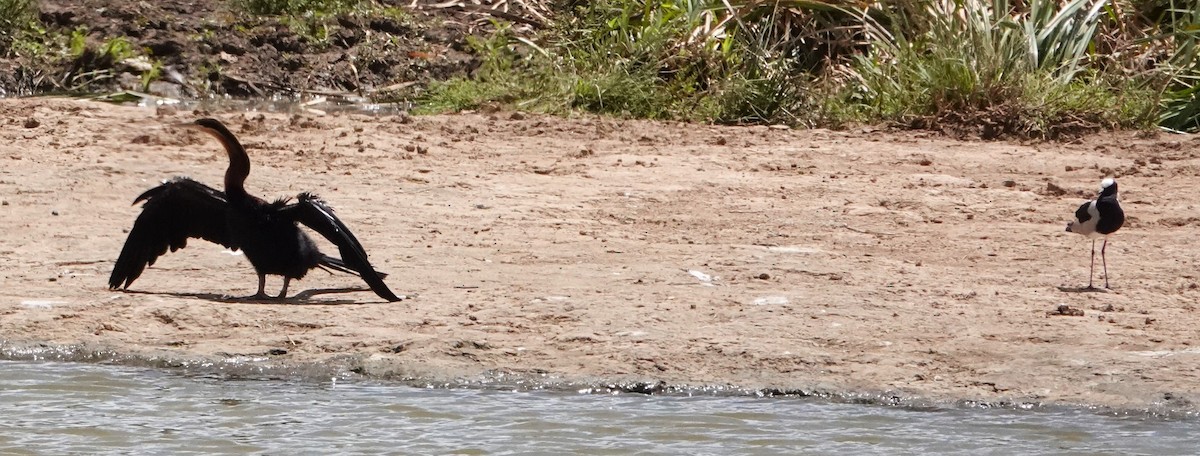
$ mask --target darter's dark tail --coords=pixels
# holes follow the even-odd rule
[[[319,265],[323,267],[345,273],[361,276],[358,272],[351,269],[340,259],[326,255],[324,255],[320,261]],[[376,276],[380,279],[386,278],[389,274],[378,271],[374,271]]]

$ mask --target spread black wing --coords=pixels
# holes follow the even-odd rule
[[[322,200],[311,194],[303,193],[298,196],[297,203],[287,206],[282,212],[289,214],[293,219],[317,232],[337,246],[344,266],[356,272],[378,296],[390,302],[401,301],[386,285],[382,279],[383,274],[375,271],[368,261],[366,252],[353,234],[334,214],[333,210]]]
[[[1075,214],[1076,220],[1080,223],[1086,222],[1091,219],[1091,215],[1089,212],[1089,208],[1093,201],[1089,201],[1082,204],[1077,210]]]
[[[228,232],[226,217],[228,206],[224,193],[188,178],[174,178],[143,193],[135,199],[134,204],[145,200],[142,212],[135,221],[109,279],[109,288],[127,288],[150,265],[169,250],[173,251],[186,247],[188,238],[201,238],[233,249],[237,248]]]

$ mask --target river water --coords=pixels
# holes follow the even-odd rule
[[[808,398],[766,398],[702,395],[583,394],[579,392],[425,388],[361,381],[294,382],[275,380],[236,380],[184,374],[168,370],[63,362],[0,361],[0,454],[417,454],[647,454],[711,455],[744,454],[1146,454],[1150,455],[1195,454],[1200,450],[1200,419],[1100,414],[1080,409],[1028,410],[964,408],[911,408],[854,404]]]

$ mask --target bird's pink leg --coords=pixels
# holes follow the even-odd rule
[[[1110,288],[1109,284],[1108,277],[1106,262],[1106,257],[1105,253],[1107,245],[1107,239],[1105,239],[1102,248],[1101,252],[1104,276],[1105,276],[1105,288],[1108,289]]]
[[[1094,274],[1094,258],[1095,254],[1094,245],[1094,241],[1093,239],[1091,250],[1091,259],[1089,273],[1089,282],[1088,289],[1094,288],[1093,282]]]

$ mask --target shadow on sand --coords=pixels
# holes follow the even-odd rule
[[[161,295],[202,300],[216,302],[242,304],[308,305],[389,304],[385,301],[373,302],[363,302],[347,299],[323,300],[312,300],[313,297],[326,294],[333,294],[357,292],[370,292],[370,289],[362,288],[329,288],[325,289],[312,289],[303,291],[292,296],[281,299],[273,298],[262,299],[251,296],[241,297],[210,293],[164,292],[129,290],[124,290],[125,293],[152,295]]]
[[[1109,289],[1091,286],[1085,287],[1076,287],[1058,286],[1057,289],[1062,292],[1071,293],[1108,293],[1112,291]]]

